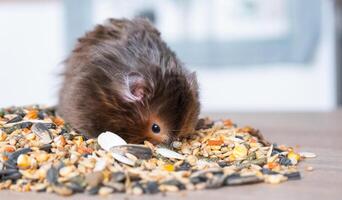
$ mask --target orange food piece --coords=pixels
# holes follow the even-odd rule
[[[79,146],[77,149],[77,152],[83,154],[91,154],[93,151],[93,149],[83,146]]]
[[[53,120],[54,123],[58,126],[60,126],[64,124],[64,120],[62,118],[58,117],[54,117]]]
[[[225,120],[224,119],[223,124],[227,127],[232,127],[233,126],[233,122],[229,119]]]
[[[275,162],[269,162],[268,164],[267,162],[267,166],[269,169],[273,169],[279,166],[279,164]]]
[[[7,135],[4,131],[3,133],[0,129],[0,141],[5,141],[7,137]]]
[[[208,140],[208,145],[211,146],[219,146],[225,143],[224,142],[223,140]]]
[[[8,156],[2,156],[2,161],[7,161],[8,160]]]
[[[5,146],[4,149],[5,152],[11,153],[15,151],[15,148],[12,146]]]
[[[30,110],[26,115],[25,117],[29,119],[37,119],[38,118],[38,114],[37,110]]]

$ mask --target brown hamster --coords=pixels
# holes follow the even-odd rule
[[[162,40],[159,33],[148,20],[143,19],[125,20],[110,19],[103,25],[98,25],[84,36],[79,39],[74,50],[65,62],[64,80],[59,97],[58,113],[73,127],[87,137],[97,137],[101,132],[112,131],[124,138],[128,143],[139,143],[148,140],[154,143],[167,143],[180,136],[191,133],[195,127],[200,109],[198,85],[195,73],[190,73]]]

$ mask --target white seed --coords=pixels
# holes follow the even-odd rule
[[[317,157],[317,155],[313,153],[309,152],[301,152],[298,154],[302,157],[307,158],[313,158]]]
[[[113,151],[112,155],[116,160],[122,163],[132,166],[134,166],[135,162],[132,160],[118,153],[114,153]]]
[[[164,148],[157,148],[156,153],[157,153],[163,156],[163,157],[170,158],[180,159],[184,159],[186,158],[182,155],[174,151]]]
[[[99,195],[105,196],[110,194],[113,193],[114,189],[109,187],[101,187],[98,192]]]
[[[109,151],[111,147],[116,146],[125,145],[128,143],[125,140],[116,134],[108,131],[107,132],[101,133],[98,137],[98,143],[101,147],[107,151]]]
[[[174,141],[172,144],[172,147],[176,149],[179,149],[181,147],[182,143],[178,141]]]

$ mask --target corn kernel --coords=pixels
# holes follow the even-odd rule
[[[229,157],[229,161],[235,161],[236,159],[235,155],[233,154],[232,153]]]
[[[170,172],[175,170],[175,169],[174,165],[169,164],[165,164],[167,165],[164,165],[164,170],[169,171],[170,171]]]
[[[289,160],[290,159],[292,163],[293,164],[297,164],[297,163],[300,159],[300,155],[292,151],[290,152],[289,152],[287,156]]]
[[[34,162],[31,157],[25,154],[21,154],[18,158],[17,160],[17,164],[20,169],[27,169],[31,167],[32,167],[33,162]]]

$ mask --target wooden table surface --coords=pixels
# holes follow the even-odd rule
[[[278,185],[262,184],[228,187],[212,190],[194,191],[190,191],[175,193],[171,193],[164,196],[160,194],[155,195],[135,196],[129,196],[122,194],[116,194],[106,197],[91,196],[80,194],[75,195],[66,199],[74,200],[79,199],[85,200],[92,199],[139,199],[143,200],[164,199],[193,199],[200,200],[209,199],[213,200],[230,199],[261,199],[265,200],[290,199],[310,200],[319,199],[342,199],[342,110],[326,113],[261,113],[205,114],[214,118],[230,118],[239,125],[250,125],[261,130],[264,135],[269,141],[292,146],[299,145],[301,151],[308,151],[316,153],[318,157],[314,159],[308,159],[300,163],[299,167],[302,172],[302,180],[286,182]],[[65,198],[53,194],[39,193],[20,193],[8,191],[0,191],[0,200],[24,200],[28,199],[47,200],[52,200]],[[304,170],[304,166],[312,166],[314,169],[311,173]]]

